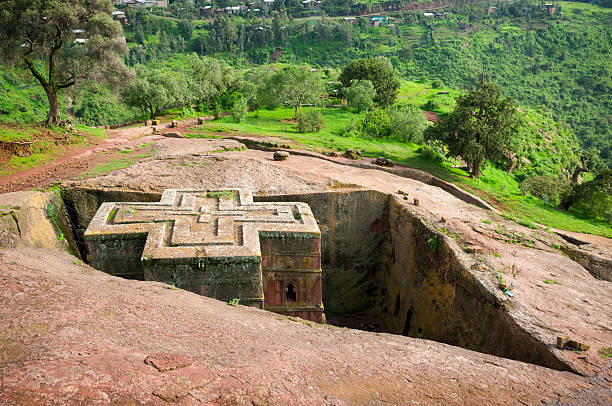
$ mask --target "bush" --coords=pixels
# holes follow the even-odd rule
[[[444,85],[441,79],[436,79],[431,82],[431,87],[435,89],[438,89],[443,87]]]
[[[558,206],[562,200],[567,194],[569,190],[569,185],[567,181],[558,180],[545,176],[533,176],[522,181],[519,186],[524,195],[528,193],[544,201],[554,205]]]
[[[612,218],[612,171],[603,171],[592,180],[579,185],[574,186],[570,192],[563,201],[563,207],[567,209],[571,208],[581,212],[589,217],[598,218]]]
[[[352,123],[343,131],[344,135],[357,135],[368,138],[396,138],[406,142],[422,142],[423,132],[427,125],[426,119],[420,110],[412,106],[396,106],[386,109],[376,109],[365,113],[364,117],[360,121]]]
[[[323,126],[324,122],[323,116],[319,110],[309,110],[307,113],[299,112],[297,116],[298,122],[298,129],[300,133],[313,132],[319,132]]]
[[[221,106],[219,103],[215,103],[213,107],[213,115],[215,120],[217,120],[221,118],[222,116],[222,111]]]
[[[232,109],[232,117],[235,123],[242,123],[246,119],[248,111],[248,107],[247,102],[245,98],[241,98],[235,103]]]
[[[374,99],[376,95],[376,91],[371,81],[367,80],[352,80],[350,86],[343,89],[344,94],[348,100],[350,107],[355,108],[358,112],[371,110],[374,106]]]
[[[430,111],[440,110],[440,105],[437,101],[433,100],[428,100],[423,106],[424,109]]]
[[[443,156],[433,147],[428,145],[424,145],[419,148],[417,152],[421,153],[422,158],[429,161],[435,162],[439,162],[443,161]]]

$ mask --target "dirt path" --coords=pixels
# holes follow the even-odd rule
[[[153,127],[141,126],[133,126],[110,130],[105,130],[108,135],[105,139],[97,139],[89,147],[76,147],[68,148],[63,156],[47,164],[22,171],[0,178],[0,193],[2,193],[40,188],[60,181],[72,179],[102,163],[121,157],[126,157],[120,151],[128,151],[141,152],[150,151],[152,148],[140,148],[143,143],[139,141],[143,136],[152,135]],[[194,125],[195,119],[189,119],[180,122],[179,127],[175,129],[168,128],[168,123],[162,124],[159,128],[161,134],[173,131],[185,132],[188,126]],[[146,143],[161,138],[161,136],[146,139]]]

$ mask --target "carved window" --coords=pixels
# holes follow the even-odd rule
[[[286,302],[291,303],[292,303],[296,302],[297,296],[296,288],[293,284],[289,284],[288,286],[287,284],[286,295]]]

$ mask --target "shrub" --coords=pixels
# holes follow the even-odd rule
[[[424,109],[430,111],[438,110],[440,109],[440,105],[437,101],[433,100],[428,100],[423,106]]]
[[[570,192],[563,201],[563,207],[567,209],[571,208],[581,212],[589,217],[598,218],[612,218],[612,171],[603,171],[592,180],[579,185],[574,186]]]
[[[426,120],[423,114],[416,108],[412,106],[396,106],[386,109],[376,109],[365,113],[364,117],[360,121],[353,123],[343,130],[345,135],[352,135],[356,134],[363,137],[372,138],[395,138],[400,139],[406,142],[420,142],[423,136],[423,132],[426,127]]]
[[[419,148],[418,152],[421,153],[422,158],[429,161],[436,162],[440,162],[443,160],[443,156],[434,148],[428,145],[424,145]]]
[[[350,106],[360,112],[369,110],[374,107],[374,99],[376,96],[376,91],[371,81],[367,80],[352,80],[350,86],[343,89],[343,92],[347,98]]]
[[[546,176],[533,176],[522,181],[519,186],[524,195],[528,193],[539,198],[546,202],[557,206],[568,192],[569,190],[569,186],[568,182],[554,179]]]
[[[313,132],[319,132],[323,126],[324,122],[323,116],[319,110],[310,110],[307,112],[299,112],[297,116],[298,122],[298,129],[300,133]]]
[[[435,89],[438,89],[443,87],[444,85],[441,79],[436,79],[431,82],[431,87]]]
[[[213,111],[214,119],[217,120],[221,118],[222,116],[222,111],[221,106],[219,103],[215,103],[213,107]]]
[[[241,98],[235,103],[232,109],[232,117],[235,123],[242,123],[246,119],[248,111],[248,107],[247,102],[245,98]]]

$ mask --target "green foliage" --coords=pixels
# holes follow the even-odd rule
[[[360,136],[368,138],[392,138],[399,139],[405,142],[421,142],[423,131],[427,125],[426,120],[421,111],[412,106],[394,106],[386,109],[375,109],[366,113],[361,120],[353,122],[345,128],[344,134],[350,136]]]
[[[608,358],[612,358],[612,347],[602,347],[597,352],[599,356],[605,359]]]
[[[437,89],[439,89],[443,87],[444,85],[441,79],[436,79],[431,82],[431,84],[432,88]]]
[[[543,282],[547,284],[550,284],[553,285],[557,283],[553,280],[547,279],[546,278]]]
[[[234,298],[232,299],[227,303],[230,305],[234,307],[237,307],[240,301],[240,299],[238,298]]]
[[[133,83],[125,90],[123,95],[125,103],[129,106],[141,109],[146,114],[152,119],[172,107],[182,106],[189,103],[191,96],[189,92],[187,80],[181,73],[158,69],[149,69],[143,66],[136,67],[136,77]]]
[[[222,111],[220,103],[215,103],[213,107],[213,115],[215,120],[219,120],[222,116]]]
[[[569,184],[566,179],[565,181],[551,178],[546,176],[536,176],[527,178],[520,183],[520,188],[523,194],[531,193],[530,194],[537,197],[542,200],[555,206],[559,205],[564,197],[569,192]]]
[[[80,122],[88,125],[95,126],[106,125],[127,122],[133,119],[137,116],[137,110],[130,108],[121,102],[120,98],[107,87],[97,83],[91,83],[84,87],[79,89],[74,98],[72,109],[73,116]]]
[[[506,153],[517,128],[516,111],[511,99],[501,99],[499,86],[488,83],[482,83],[474,90],[458,98],[456,107],[451,114],[437,121],[434,126],[427,128],[426,139],[432,141],[441,141],[447,145],[452,156],[460,157],[470,165],[470,176],[477,176],[481,175],[481,167],[484,159],[502,159]]]
[[[49,218],[57,235],[58,241],[62,242],[66,239],[63,233],[61,224],[59,218],[59,214],[55,205],[53,202],[49,202],[46,208],[47,217]]]
[[[128,50],[120,39],[122,32],[120,24],[112,20],[110,13],[112,9],[110,1],[97,1],[77,0],[55,1],[21,0],[0,2],[0,56],[7,61],[20,61],[39,83],[47,94],[49,105],[46,124],[57,124],[60,120],[58,94],[60,90],[74,86],[77,81],[94,76],[100,79],[105,78],[116,83],[124,71],[121,55]]]
[[[442,243],[442,242],[441,238],[437,235],[433,235],[427,239],[427,243],[430,249],[433,253],[437,252],[440,247]]]
[[[344,96],[348,99],[348,103],[350,107],[354,108],[359,112],[371,110],[374,106],[374,99],[376,95],[376,91],[371,81],[369,80],[354,80],[351,81],[350,86],[343,89]]]
[[[380,58],[358,59],[354,60],[344,67],[339,78],[344,87],[350,87],[353,80],[369,80],[373,85],[376,90],[376,97],[373,99],[377,106],[384,107],[392,105],[395,101],[401,83],[396,79],[392,64],[386,58],[378,57]]]
[[[232,109],[232,116],[233,120],[237,123],[243,123],[246,118],[248,111],[248,107],[247,102],[245,98],[240,98],[234,105]]]
[[[424,145],[420,147],[418,151],[424,159],[433,162],[442,162],[444,158],[439,152],[438,150],[429,145]]]
[[[294,109],[294,114],[297,119],[298,108],[302,105],[307,104],[320,104],[324,89],[322,81],[318,74],[306,68],[302,68],[295,66],[289,66],[278,71],[270,77],[270,82],[267,87],[270,92],[270,99],[275,100],[286,106],[292,106]]]
[[[612,222],[612,171],[602,171],[592,180],[579,185],[574,186],[569,194],[563,202],[564,208],[578,211],[588,216],[596,218],[606,218]]]
[[[323,128],[324,120],[323,116],[320,110],[316,109],[311,109],[306,112],[299,112],[297,117],[298,123],[298,130],[300,133],[315,132],[319,132]]]

